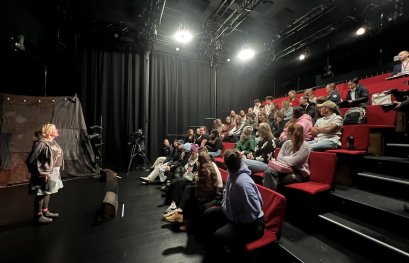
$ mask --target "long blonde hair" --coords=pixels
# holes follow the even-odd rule
[[[266,122],[262,122],[259,127],[258,129],[260,138],[263,140],[269,139],[273,139],[274,137],[272,133],[270,125]]]

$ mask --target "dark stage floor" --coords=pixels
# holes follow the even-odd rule
[[[105,184],[91,177],[87,178],[64,181],[64,188],[58,193],[51,197],[50,210],[61,213],[61,217],[51,224],[40,226],[32,224],[32,203],[33,197],[27,194],[27,185],[16,186],[0,190],[0,262],[40,262],[44,263],[67,262],[201,262],[203,258],[200,247],[194,240],[185,233],[173,231],[171,225],[162,220],[161,215],[165,208],[157,185],[142,186],[137,178],[147,172],[132,171],[131,175],[118,174],[123,177],[119,181],[119,207],[116,219],[100,224],[95,224],[96,215],[105,195]]]

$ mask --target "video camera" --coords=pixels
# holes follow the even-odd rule
[[[129,135],[128,145],[130,145],[142,142],[144,139],[145,138],[143,134],[143,130],[142,129],[138,129],[138,130],[134,132]]]

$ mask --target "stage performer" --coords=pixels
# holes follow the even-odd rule
[[[42,224],[51,223],[54,219],[59,217],[59,213],[52,213],[48,210],[49,208],[50,195],[59,192],[57,191],[63,187],[60,174],[60,168],[63,168],[64,161],[63,158],[63,150],[54,139],[60,135],[54,124],[43,124],[39,130],[34,133],[35,140],[33,143],[32,149],[26,160],[26,164],[31,176],[29,187],[29,193],[35,195],[34,202],[34,221]]]

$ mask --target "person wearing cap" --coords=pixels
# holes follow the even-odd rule
[[[394,66],[393,69],[392,76],[399,76],[407,74],[409,74],[409,51],[404,50],[399,53],[398,56],[400,63]]]
[[[166,161],[159,165],[157,165],[149,175],[145,177],[140,177],[139,180],[144,184],[152,183],[159,175],[160,177],[160,171],[164,171],[167,167],[178,161],[183,151],[183,147],[184,141],[182,140],[178,140],[172,154],[172,157],[167,161]],[[163,182],[167,179],[165,177],[161,177],[159,181]]]
[[[308,142],[312,151],[324,151],[330,149],[336,149],[341,146],[341,132],[343,120],[341,116],[336,114],[337,106],[334,102],[330,101],[325,101],[324,103],[316,105],[322,117],[317,120],[315,124],[310,130],[311,135],[315,136],[314,140]]]
[[[359,83],[359,79],[357,78],[353,78],[355,79],[349,80],[347,84],[350,89],[347,94],[347,98],[344,100],[348,102],[347,106],[357,106],[362,107],[367,106],[368,101],[369,97],[369,93],[367,89]]]

